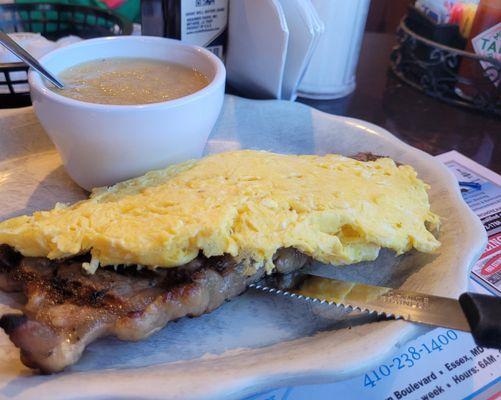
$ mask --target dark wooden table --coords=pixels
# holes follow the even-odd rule
[[[357,86],[355,92],[346,98],[334,100],[320,100],[298,99],[302,102],[326,112],[358,118],[371,122],[383,127],[407,143],[434,155],[452,150],[456,150],[495,171],[501,174],[501,120],[459,107],[449,105],[429,97],[399,80],[389,70],[389,56],[395,41],[395,35],[380,33],[365,33],[357,74]]]

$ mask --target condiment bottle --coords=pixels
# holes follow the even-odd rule
[[[479,55],[491,57],[501,61],[501,0],[480,0],[472,27],[466,50],[475,53]],[[499,95],[501,88],[500,82],[501,76],[492,68],[492,64],[486,61],[479,61],[469,58],[463,57],[458,74],[460,78],[464,78],[474,83],[472,86],[465,83],[458,83],[456,86],[456,94],[471,101],[480,91],[485,96],[483,101],[490,101],[495,99]]]
[[[204,47],[223,59],[225,51],[227,30],[228,12],[228,0],[141,0],[142,35],[161,36],[178,39],[184,42]]]

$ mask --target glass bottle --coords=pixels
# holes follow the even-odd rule
[[[141,9],[142,35],[162,36],[177,39],[184,42],[204,47],[223,59],[225,50],[228,15],[228,0],[141,0]]]
[[[472,27],[466,50],[473,53],[494,58],[501,62],[501,0],[480,0]],[[480,61],[464,57],[461,63],[458,75],[460,79],[464,79],[472,83],[461,82],[456,85],[456,93],[463,98],[470,100],[483,101],[487,102],[495,100],[499,95],[501,88],[500,82],[501,78],[500,74],[493,68],[492,64],[486,61]]]

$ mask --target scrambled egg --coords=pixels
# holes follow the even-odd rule
[[[370,162],[362,162],[338,155],[315,156],[309,155],[296,156],[246,150],[218,154],[168,167],[106,188],[96,188],[88,199],[69,206],[58,204],[53,210],[36,212],[31,216],[20,216],[0,223],[0,243],[10,245],[26,256],[41,256],[53,259],[64,258],[91,251],[92,261],[86,267],[92,273],[99,265],[138,264],[152,267],[174,267],[187,263],[201,253],[208,257],[229,254],[253,267],[265,266],[269,272],[274,268],[272,257],[279,247],[293,247],[321,262],[333,264],[349,264],[376,258],[381,247],[389,248],[400,254],[414,248],[423,252],[432,252],[441,245],[429,231],[438,228],[439,220],[430,210],[426,184],[421,181],[412,166],[397,166],[389,157]]]

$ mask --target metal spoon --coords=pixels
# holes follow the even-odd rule
[[[55,77],[42,66],[36,59],[20,46],[4,32],[0,30],[0,43],[9,50],[31,67],[40,73],[48,79],[52,83],[57,87],[61,89],[65,86]]]

